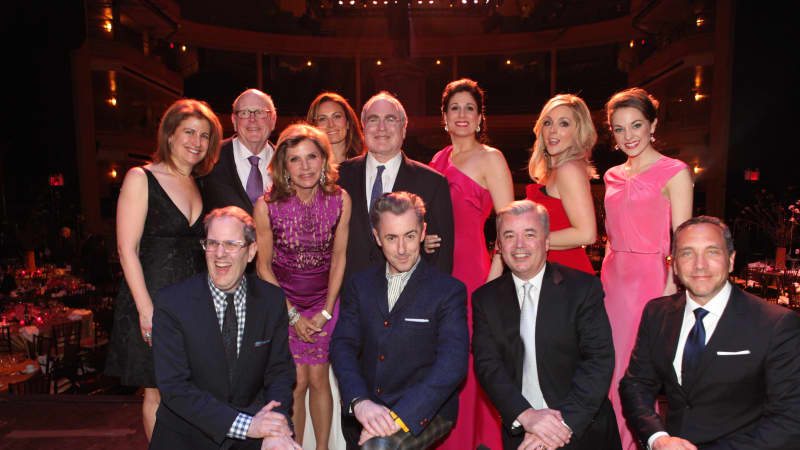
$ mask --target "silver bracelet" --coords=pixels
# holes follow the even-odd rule
[[[299,321],[300,317],[300,315],[294,306],[288,310],[289,326],[293,326]]]
[[[329,313],[324,309],[321,310],[321,315],[328,321],[332,319],[332,315]]]

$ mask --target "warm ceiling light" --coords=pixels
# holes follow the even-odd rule
[[[705,22],[705,20],[703,16],[702,15],[698,15],[696,19],[696,25],[698,28],[703,26]]]
[[[511,65],[511,60],[509,59],[506,60],[506,65]]]
[[[694,173],[694,174],[698,174],[699,172],[703,170],[699,165],[695,165],[693,169]]]
[[[629,43],[629,47],[632,48],[633,48],[635,44],[634,40],[631,40]]]
[[[380,66],[381,64],[382,66],[382,62],[380,59],[376,61],[376,65]]]
[[[117,99],[114,97],[112,97],[107,100],[109,104],[113,107],[115,107],[117,104]]]
[[[435,61],[436,65],[440,65],[441,64],[441,60],[439,59],[438,59]]]
[[[310,67],[312,66],[312,61],[310,60],[309,59],[306,63],[307,66]]]
[[[184,52],[186,52],[187,48],[185,45],[182,45],[181,47],[181,51]]]
[[[112,32],[113,27],[112,22],[107,20],[107,21],[104,22],[103,27],[104,28],[106,32]]]
[[[708,96],[704,94],[702,94],[698,92],[694,94],[694,99],[696,102],[706,98]]]
[[[117,176],[118,174],[116,169],[114,168],[113,167],[109,174],[111,177],[112,178],[117,178]]]

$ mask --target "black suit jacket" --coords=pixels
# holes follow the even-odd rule
[[[453,214],[449,188],[446,178],[428,166],[408,158],[403,153],[402,160],[392,191],[407,191],[420,196],[426,205],[425,220],[427,224],[427,234],[439,234],[442,238],[441,247],[431,255],[422,252],[425,259],[444,273],[451,274],[453,265],[454,233]],[[344,280],[346,281],[351,275],[384,262],[383,253],[374,241],[366,200],[366,154],[348,160],[340,164],[338,184],[348,192],[352,201],[352,209],[347,250],[347,259]]]
[[[353,399],[360,397],[388,406],[402,419],[414,435],[418,435],[437,414],[447,420],[456,421],[458,407],[458,387],[468,373],[469,339],[466,315],[466,289],[463,283],[420,261],[392,310],[388,311],[388,288],[384,264],[351,276],[344,289],[340,314],[331,342],[331,360],[338,380],[345,414]]]
[[[281,403],[277,410],[288,416],[292,405],[292,391],[295,380],[295,369],[288,345],[288,321],[283,290],[252,276],[247,276],[248,289],[244,335],[235,370],[233,384],[229,382],[228,371],[219,323],[208,286],[207,275],[203,273],[161,290],[156,295],[153,322],[153,352],[156,381],[162,397],[150,448],[170,450],[183,449],[210,449],[227,448],[240,442],[225,437],[239,411],[253,415],[272,399]]]
[[[714,332],[703,351],[697,372],[680,386],[673,367],[686,301],[685,293],[651,300],[644,309],[636,342],[625,377],[620,381],[620,391],[625,417],[639,439],[645,443],[654,432],[662,431],[686,439],[703,449],[797,449],[800,444],[800,316],[793,311],[771,304],[733,287],[730,298]],[[653,409],[655,396],[663,390],[669,400],[666,427]]]
[[[604,295],[600,281],[597,277],[553,263],[547,262],[539,298],[535,330],[537,367],[540,386],[548,407],[560,411],[565,421],[574,432],[568,449],[617,449],[621,447],[614,414],[607,396],[614,366],[614,351],[610,326],[603,302]],[[472,294],[474,330],[473,339],[474,366],[477,379],[500,413],[504,427],[503,440],[505,449],[516,449],[524,437],[521,427],[514,429],[513,424],[519,414],[532,406],[522,395],[524,345],[520,335],[520,307],[512,275],[507,273],[481,287]]]
[[[223,141],[221,145],[219,159],[210,173],[198,180],[203,200],[205,211],[210,211],[214,209],[229,206],[237,206],[253,215],[253,206],[239,177],[234,159],[233,136]]]

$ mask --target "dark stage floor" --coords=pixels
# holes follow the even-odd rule
[[[147,445],[141,423],[141,397],[136,395],[124,396],[49,395],[15,396],[0,396],[0,450],[11,449],[44,449],[77,450],[112,449],[116,450],[145,449]]]

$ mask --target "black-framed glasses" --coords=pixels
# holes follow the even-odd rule
[[[232,240],[219,241],[212,239],[201,239],[200,243],[203,249],[207,252],[216,252],[221,245],[223,249],[226,253],[234,253],[248,245],[248,242],[238,241],[230,241]]]
[[[249,119],[250,117],[254,117],[257,119],[264,119],[269,118],[272,112],[271,110],[264,108],[262,109],[241,109],[235,111],[236,116],[241,119]]]

